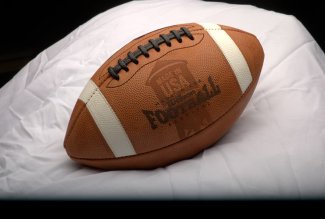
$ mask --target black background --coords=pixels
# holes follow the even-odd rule
[[[9,80],[23,66],[40,52],[60,39],[97,14],[117,5],[128,1],[89,0],[69,1],[18,1],[12,0],[9,2],[2,2],[0,6],[0,77],[0,87]],[[306,27],[324,50],[325,46],[325,38],[324,27],[323,8],[320,1],[308,1],[278,0],[268,1],[246,0],[225,0],[224,2],[239,4],[251,4],[262,8],[296,16]],[[129,24],[132,25],[131,19]]]

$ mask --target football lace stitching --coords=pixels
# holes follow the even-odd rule
[[[178,30],[171,30],[169,34],[161,34],[160,33],[159,38],[153,39],[148,40],[148,43],[144,45],[140,45],[136,51],[132,52],[128,52],[127,57],[124,59],[119,59],[117,63],[114,67],[110,67],[108,68],[108,72],[111,77],[116,80],[119,80],[119,76],[118,74],[121,70],[125,70],[127,72],[129,71],[128,64],[132,62],[137,65],[140,62],[136,59],[140,56],[143,55],[147,58],[149,57],[149,50],[154,49],[158,52],[160,51],[160,47],[159,46],[164,43],[168,46],[171,47],[171,40],[175,39],[180,43],[182,43],[182,37],[186,35],[189,39],[194,40],[194,38],[190,31],[186,28],[182,27]]]

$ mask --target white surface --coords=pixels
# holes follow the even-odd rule
[[[85,88],[82,92],[79,98],[85,103],[92,117],[109,147],[113,153],[115,157],[122,157],[126,156],[135,155],[136,153],[132,144],[119,119],[112,108],[103,95],[95,83],[91,79],[87,84]],[[87,97],[86,99],[83,97]]]
[[[247,63],[243,55],[239,49],[236,44],[232,39],[226,32],[227,31],[221,30],[220,26],[216,24],[209,24],[205,23],[206,24],[201,24],[204,28],[210,35],[215,42],[221,50],[223,54],[226,58],[230,66],[233,71],[240,87],[243,94],[252,81],[252,76]]]
[[[293,17],[253,7],[220,3],[181,0],[179,1],[147,1],[131,2],[112,9],[95,17],[43,52],[27,65],[7,84],[0,91],[0,197],[74,197],[87,198],[91,197],[118,198],[199,198],[295,197],[325,196],[325,56],[317,44],[300,22]],[[86,83],[101,64],[117,50],[132,39],[149,31],[171,24],[193,22],[217,23],[236,27],[255,34],[262,43],[265,53],[265,61],[259,83],[251,100],[243,114],[228,134],[213,147],[193,158],[167,167],[149,171],[101,171],[77,165],[68,158],[63,148],[63,140],[72,108]]]

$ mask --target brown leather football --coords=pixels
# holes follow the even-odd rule
[[[253,93],[257,83],[263,63],[264,55],[262,47],[254,35],[241,30],[226,26],[206,23],[202,24],[190,23],[166,27],[144,35],[132,41],[118,51],[103,64],[92,77],[83,90],[74,108],[67,130],[64,146],[69,156],[77,162],[94,167],[106,169],[147,169],[161,167],[183,159],[190,158],[213,144],[228,131],[243,111]]]

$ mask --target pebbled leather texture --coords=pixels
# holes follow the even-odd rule
[[[116,158],[103,138],[87,109],[86,103],[78,100],[70,121],[65,141],[65,147],[70,157],[78,162],[91,166],[108,169],[142,169],[160,167],[192,156],[210,146],[226,133],[241,114],[248,102],[256,86],[262,66],[264,57],[263,50],[255,36],[246,32],[226,26],[221,26],[236,44],[245,58],[251,72],[253,80],[246,91],[242,93],[235,75],[223,53],[208,33],[198,24],[193,23],[166,27],[142,36],[132,41],[117,52],[100,67],[91,79],[98,87],[114,111],[134,148],[136,155]],[[108,67],[116,65],[118,59],[126,57],[128,52],[136,50],[139,45],[146,44],[149,39],[157,38],[161,33],[168,33],[172,30],[178,30],[181,26],[189,29],[194,37],[193,41],[185,36],[181,37],[184,42],[180,43],[175,39],[171,41],[171,48],[165,44],[160,45],[160,53],[153,49],[149,51],[149,57],[142,56],[138,58],[139,64],[130,63],[128,72],[121,70],[119,74],[120,80],[113,80],[107,72]]]

